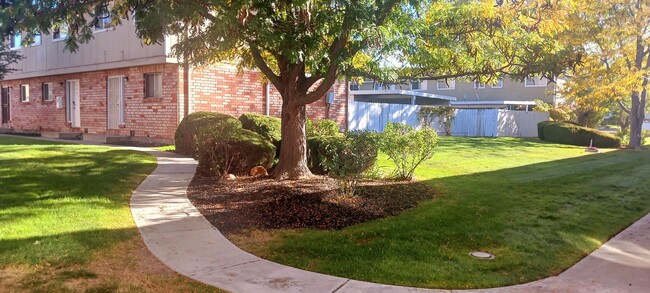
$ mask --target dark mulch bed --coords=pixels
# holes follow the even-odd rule
[[[279,181],[269,178],[257,178],[245,177],[232,181],[228,181],[196,176],[188,189],[188,196],[192,202],[209,221],[223,233],[227,234],[249,229],[283,229],[300,228],[339,229],[352,225],[397,214],[403,210],[417,206],[419,201],[433,198],[435,193],[430,186],[417,182],[401,182],[386,180],[368,180],[362,182],[355,197],[347,198],[338,195],[336,189],[336,181],[326,177],[317,177],[313,179],[294,181]]]

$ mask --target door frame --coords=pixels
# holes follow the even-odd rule
[[[117,76],[110,76],[107,78],[106,91],[107,89],[106,96],[106,119],[107,124],[106,125],[107,129],[119,129],[121,124],[122,126],[125,122],[125,84],[124,75]],[[110,92],[109,94],[110,88],[109,83],[111,79],[118,79],[120,88],[119,90],[118,113],[118,124],[116,128],[111,128],[110,121],[111,106],[110,99]]]
[[[7,86],[5,87],[0,87],[0,124],[9,123],[11,119],[11,87]],[[3,100],[6,98],[7,105],[7,117],[4,116],[4,107]],[[6,97],[3,94],[6,92]]]
[[[75,79],[71,80],[66,80],[66,121],[71,124],[71,128],[81,128],[81,123],[80,98],[80,83],[79,79]],[[74,92],[75,94],[72,98],[70,88],[73,83],[75,88]]]

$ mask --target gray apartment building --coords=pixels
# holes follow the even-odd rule
[[[371,81],[360,84],[350,83],[350,95],[354,97],[354,101],[391,103],[402,104],[435,105],[451,104],[454,108],[501,108],[515,110],[526,110],[535,105],[534,101],[538,99],[551,104],[557,104],[559,99],[557,88],[557,83],[542,77],[528,77],[523,82],[506,77],[491,84],[487,84],[459,79],[415,81],[401,84],[384,85]]]

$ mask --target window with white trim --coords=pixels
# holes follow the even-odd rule
[[[455,88],[455,80],[437,80],[437,89],[440,90],[454,90]]]
[[[38,32],[33,34],[31,46],[36,46],[41,45],[42,41],[42,37],[40,32]]]
[[[538,77],[530,76],[525,78],[525,87],[544,87],[548,85],[548,81],[547,79],[543,77]]]
[[[42,86],[42,95],[43,101],[52,101],[54,100],[53,93],[53,83],[43,83]]]
[[[356,91],[360,90],[360,86],[359,84],[355,82],[356,83],[350,83],[350,91]]]
[[[144,74],[145,84],[144,93],[145,91],[145,98],[162,98],[162,73],[148,73]]]
[[[20,98],[21,102],[29,102],[30,93],[29,92],[29,85],[27,84],[23,84],[21,85],[20,86]]]
[[[18,49],[22,47],[22,34],[19,32],[15,32],[14,35],[10,37],[10,49]]]
[[[420,81],[418,80],[413,80],[415,81],[411,81],[411,90],[419,90],[420,88]]]
[[[52,40],[55,41],[60,41],[66,39],[68,35],[68,30],[67,26],[63,26],[63,25],[53,29],[52,36]]]
[[[495,83],[491,85],[491,88],[503,88],[503,78],[499,78]]]
[[[485,89],[486,86],[485,83],[482,83],[478,81],[475,81],[474,84],[474,89]]]
[[[112,15],[107,12],[102,14],[97,17],[97,22],[94,27],[95,32],[99,32],[108,30],[113,28],[114,26],[112,23]]]

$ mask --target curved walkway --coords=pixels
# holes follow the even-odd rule
[[[169,153],[149,151],[158,158],[158,167],[134,192],[131,201],[131,210],[136,223],[149,250],[167,266],[182,274],[201,282],[234,292],[428,292],[454,292],[459,290],[421,289],[370,283],[305,271],[271,262],[243,251],[230,242],[199,213],[186,196],[186,190],[195,173],[196,164],[194,160]],[[648,292],[650,288],[650,213],[619,234],[568,270],[557,276],[530,283],[507,287],[479,290],[473,290],[479,292]]]

